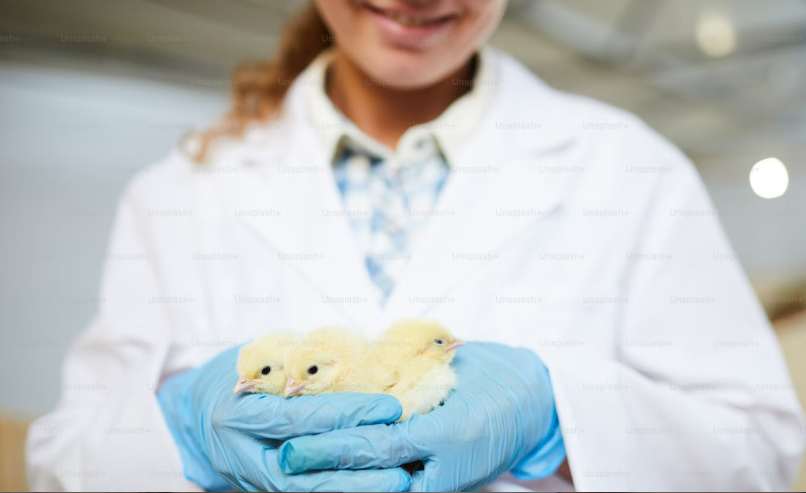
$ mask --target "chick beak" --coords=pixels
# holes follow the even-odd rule
[[[294,381],[293,377],[289,377],[286,386],[284,390],[284,397],[288,397],[298,393],[305,388],[305,384],[298,384]]]
[[[243,391],[248,390],[252,388],[256,385],[254,382],[250,382],[248,378],[244,376],[240,376],[238,381],[236,385],[233,390],[233,393],[237,393]]]
[[[447,348],[448,351],[454,350],[466,344],[467,343],[463,340],[459,339],[455,339],[453,343],[450,344]]]

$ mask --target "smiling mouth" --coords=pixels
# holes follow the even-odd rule
[[[446,22],[454,18],[454,15],[437,16],[439,17],[420,15],[412,15],[380,8],[367,4],[366,8],[375,14],[382,15],[406,27],[426,27],[438,25]]]

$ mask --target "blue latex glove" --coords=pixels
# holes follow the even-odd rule
[[[208,490],[227,490],[232,488],[248,491],[406,491],[410,485],[410,475],[400,468],[362,471],[320,471],[291,476],[280,470],[277,457],[279,444],[290,438],[364,425],[395,422],[403,413],[400,404],[394,397],[365,394],[345,394],[284,398],[280,396],[232,393],[237,380],[236,363],[240,347],[225,351],[201,367],[173,376],[165,382],[158,394],[158,401],[181,454],[185,477]]]
[[[411,491],[467,491],[478,490],[509,470],[520,479],[538,479],[553,474],[565,458],[565,450],[560,430],[547,369],[537,355],[530,351],[498,344],[470,343],[458,350],[454,361],[457,377],[457,387],[440,407],[425,415],[415,415],[408,421],[393,425],[369,426],[330,432],[320,435],[291,439],[280,448],[280,465],[285,472],[292,474],[313,470],[344,469],[388,468],[419,460],[424,461],[424,470],[416,472],[412,478]]]

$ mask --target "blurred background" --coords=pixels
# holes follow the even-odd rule
[[[206,127],[228,108],[229,72],[238,61],[272,56],[282,24],[305,2],[265,0],[5,0],[0,3],[0,291],[0,490],[25,489],[22,449],[27,422],[53,408],[58,398],[61,361],[72,339],[86,326],[101,300],[96,294],[116,201],[127,180],[164,156],[187,130]],[[509,52],[555,88],[597,98],[634,112],[677,145],[694,161],[708,188],[735,249],[777,330],[803,403],[806,399],[806,5],[803,0],[609,0],[512,0],[503,23],[492,39],[492,45]],[[798,489],[806,488],[803,476]]]

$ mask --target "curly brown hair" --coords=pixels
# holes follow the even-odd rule
[[[241,64],[234,70],[231,93],[232,104],[231,109],[216,125],[197,134],[199,144],[192,154],[194,162],[203,163],[214,140],[223,137],[241,137],[250,125],[269,121],[280,116],[285,96],[291,84],[320,53],[332,45],[333,37],[313,3],[302,9],[282,31],[277,53],[274,59],[249,62]]]

